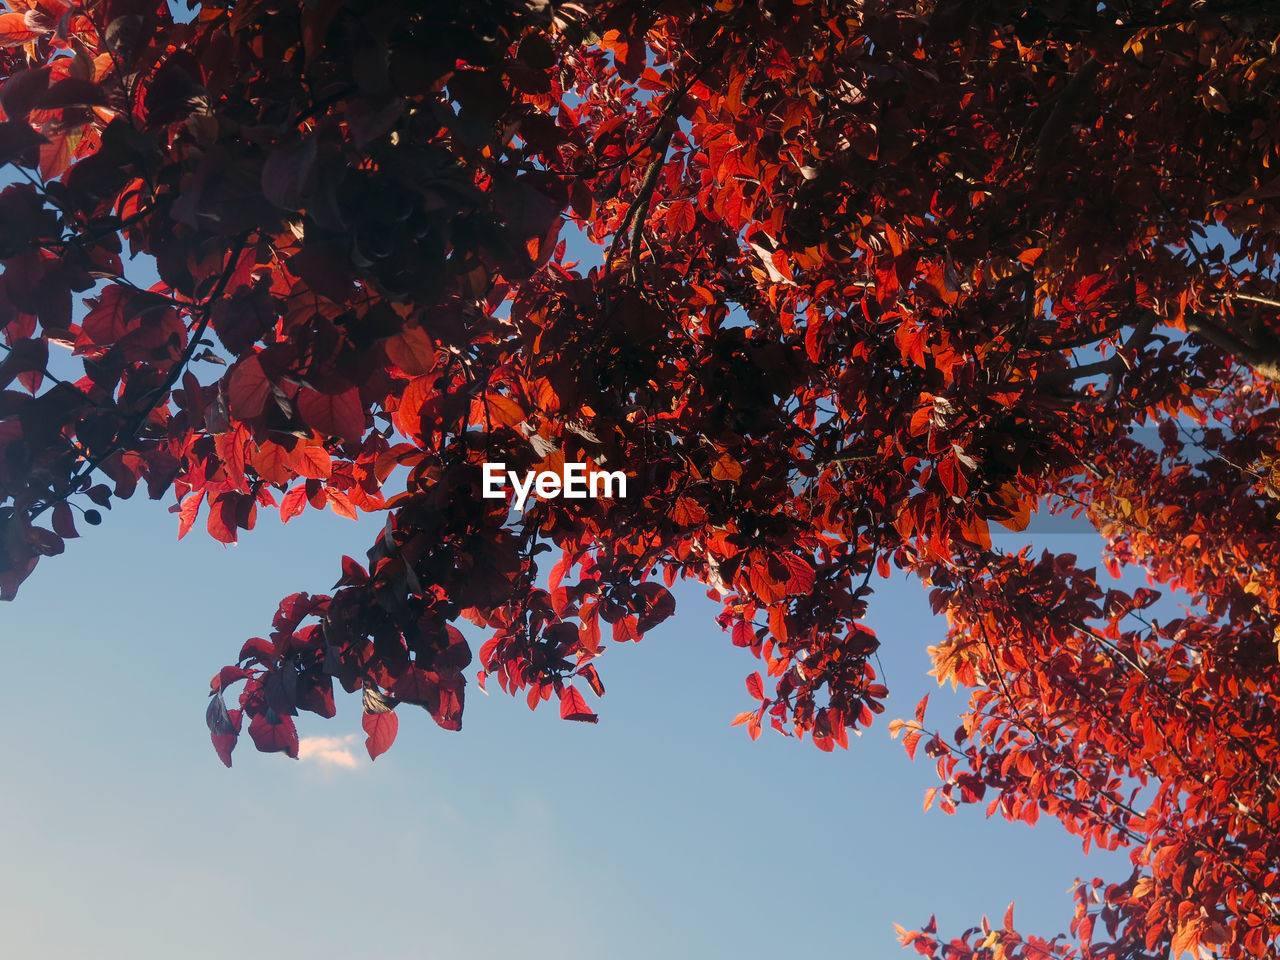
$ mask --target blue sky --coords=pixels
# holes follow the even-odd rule
[[[223,547],[196,531],[181,543],[162,503],[122,503],[63,556],[43,562],[12,604],[0,608],[9,683],[0,703],[0,816],[0,955],[72,960],[203,958],[246,953],[292,957],[607,958],[820,956],[901,957],[891,922],[914,928],[936,911],[943,931],[951,935],[1016,901],[1019,928],[1049,935],[1066,926],[1072,877],[1128,874],[1122,855],[1082,857],[1079,842],[1043,818],[1035,828],[984,819],[980,809],[922,813],[922,794],[935,780],[930,760],[909,761],[886,728],[932,689],[931,718],[957,713],[959,701],[928,678],[925,649],[945,632],[917,583],[882,583],[871,609],[892,694],[888,712],[846,752],[826,753],[769,732],[754,744],[728,720],[751,705],[742,680],[758,664],[714,625],[714,605],[692,586],[679,590],[677,615],[639,644],[613,645],[599,664],[607,689],[598,726],[562,722],[551,704],[532,714],[521,700],[471,689],[462,733],[440,731],[425,713],[404,710],[397,744],[374,764],[364,754],[358,697],[340,696],[336,720],[301,717],[300,731],[317,752],[302,760],[255,753],[246,737],[227,771],[210,748],[203,717],[208,679],[248,637],[265,631],[278,598],[299,588],[322,592],[337,579],[339,554],[363,555],[378,518],[358,524],[310,511],[283,529],[269,511],[239,546]],[[1045,544],[1087,554],[1091,538],[1059,535]]]

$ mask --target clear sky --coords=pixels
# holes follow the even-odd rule
[[[440,731],[426,713],[403,707],[398,743],[374,764],[364,752],[358,697],[339,695],[337,719],[299,718],[306,759],[257,754],[245,736],[228,771],[213,754],[203,719],[209,677],[251,636],[264,633],[279,598],[296,590],[325,591],[337,578],[340,553],[361,557],[376,528],[309,511],[283,529],[269,510],[239,546],[223,547],[196,530],[181,543],[165,506],[142,499],[119,505],[62,556],[42,562],[15,602],[0,608],[8,681],[0,705],[0,816],[0,956],[161,960],[239,955],[323,958],[611,958],[901,957],[891,922],[915,928],[934,911],[948,936],[1017,900],[1018,927],[1051,936],[1069,921],[1072,877],[1128,874],[1122,855],[1082,857],[1079,842],[1045,818],[1034,828],[983,818],[981,808],[922,813],[922,793],[935,781],[932,761],[910,762],[887,732],[887,719],[909,715],[919,696],[932,689],[931,718],[955,714],[959,701],[928,678],[925,647],[944,635],[917,583],[883,583],[871,606],[892,697],[888,712],[846,752],[827,754],[769,731],[755,744],[728,720],[751,705],[742,680],[759,664],[714,625],[714,604],[691,585],[677,591],[678,614],[640,644],[612,645],[599,664],[607,689],[598,726],[563,722],[551,703],[534,712],[496,689],[486,698],[471,683],[462,733]],[[1087,554],[1093,540],[1076,534],[1046,544]]]

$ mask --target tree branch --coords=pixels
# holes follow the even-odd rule
[[[1268,348],[1248,340],[1204,317],[1188,317],[1185,321],[1188,330],[1200,336],[1238,361],[1248,366],[1261,376],[1274,382],[1280,382],[1280,344],[1273,344]]]
[[[639,235],[656,187],[661,170],[665,163],[666,153],[677,125],[674,115],[663,120],[652,142],[655,156],[646,171],[639,191],[629,208],[613,239],[606,259],[604,272],[606,277],[610,274],[621,238],[630,231],[630,254],[634,260],[639,241]],[[634,262],[632,268],[633,280],[635,275]]]

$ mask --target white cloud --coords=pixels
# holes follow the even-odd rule
[[[358,742],[358,736],[353,734],[340,737],[314,736],[302,737],[299,742],[299,760],[314,762],[322,766],[354,769],[358,764],[356,756],[352,751],[352,747]]]

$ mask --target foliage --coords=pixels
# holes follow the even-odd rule
[[[141,483],[155,500],[174,494],[180,536],[199,522],[224,543],[253,527],[258,509],[387,512],[365,565],[346,557],[333,594],[287,597],[272,625],[214,677],[208,715],[214,745],[226,764],[244,725],[258,749],[297,755],[296,711],[334,715],[333,681],[362,695],[370,756],[391,746],[400,704],[422,705],[446,729],[460,728],[471,649],[453,624],[460,616],[487,629],[477,674],[536,705],[555,696],[565,719],[595,721],[583,690],[604,693],[594,661],[606,640],[635,641],[675,612],[671,584],[691,577],[722,603],[719,625],[763,663],[746,684],[756,706],[737,717],[754,739],[766,724],[830,751],[884,709],[864,616],[872,577],[896,566],[920,576],[951,630],[933,654],[937,677],[972,689],[969,713],[951,739],[926,728],[924,706],[894,729],[937,761],[943,809],[969,802],[1029,823],[1048,813],[1092,845],[1132,848],[1130,878],[1080,885],[1071,947],[984,925],[944,944],[931,924],[902,938],[931,958],[1165,957],[1171,949],[1263,957],[1280,935],[1277,667],[1277,297],[1280,21],[1267,4],[1181,0],[1042,4],[805,0],[398,3],[381,0],[201,2],[187,23],[147,0],[10,0],[0,19],[0,156],[19,176],[0,192],[0,543],[0,593],[9,600],[34,567]],[[1158,593],[1107,591],[1071,557],[995,551],[989,524],[1021,529],[1046,503],[1082,510],[1106,540],[1108,561],[1190,595],[1187,615],[1162,623],[1143,615]],[[630,474],[625,500],[534,500],[522,514],[479,495],[483,461],[527,472],[581,461]],[[602,247],[603,266],[566,263],[564,232],[577,228]],[[145,290],[129,280],[125,251],[152,259],[161,281]],[[1158,424],[1160,444],[1140,444],[1129,428]]]

